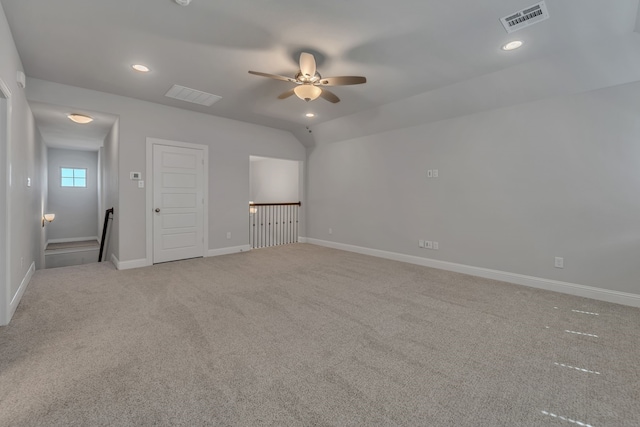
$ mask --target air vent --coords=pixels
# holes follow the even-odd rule
[[[549,15],[544,1],[541,2],[522,10],[501,19],[501,21],[508,34],[542,21],[548,19]]]
[[[174,85],[165,95],[165,96],[176,99],[201,105],[210,106],[221,99],[223,97],[178,85]]]

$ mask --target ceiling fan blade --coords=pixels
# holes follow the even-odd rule
[[[333,77],[321,78],[316,85],[327,86],[353,85],[366,83],[366,77],[360,76],[339,76]]]
[[[259,72],[255,71],[247,71],[251,74],[270,78],[278,80],[286,81],[295,83],[296,81],[295,79],[288,77],[277,75],[266,73]]]
[[[311,53],[302,52],[300,56],[300,70],[303,75],[309,78],[313,77],[316,73],[316,62],[314,57]]]
[[[289,90],[284,92],[278,96],[278,99],[285,99],[293,95],[294,95],[295,91],[294,93],[295,88]]]
[[[333,93],[325,89],[322,89],[322,93],[320,94],[320,98],[321,97],[328,101],[332,103],[336,103],[340,102],[340,99]]]

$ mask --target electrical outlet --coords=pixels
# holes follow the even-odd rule
[[[419,240],[419,248],[424,248],[425,242],[424,240]]]
[[[561,257],[555,257],[555,265],[554,263],[555,268],[564,268],[564,259]]]
[[[434,178],[438,178],[439,174],[438,169],[434,169],[432,173],[433,177]]]
[[[433,244],[433,249],[435,250],[439,250],[439,243],[436,241],[434,241]]]
[[[430,249],[434,248],[433,247],[433,242],[431,241],[425,241],[425,248]]]
[[[231,239],[231,232],[227,232],[226,237],[228,238],[226,239]]]
[[[329,228],[328,231],[329,234],[331,235],[333,232],[332,228]]]
[[[138,180],[138,188],[144,188],[144,181],[140,180],[139,182]]]

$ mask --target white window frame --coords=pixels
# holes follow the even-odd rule
[[[87,168],[75,167],[60,167],[60,186],[63,188],[87,188],[87,178],[88,180],[87,172]],[[76,179],[81,179],[80,177],[76,177],[74,172],[80,170],[84,170],[84,186],[76,185]],[[67,176],[63,176],[63,170],[68,169],[73,171],[73,176],[71,177]],[[73,181],[73,185],[63,185],[63,179],[67,179],[71,178]]]

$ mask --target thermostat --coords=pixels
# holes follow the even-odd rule
[[[130,172],[130,179],[133,180],[140,180],[141,178],[141,173],[139,172]]]

